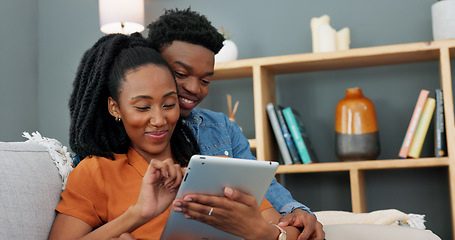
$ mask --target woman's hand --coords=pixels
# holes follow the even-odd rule
[[[195,194],[186,195],[183,199],[178,199],[174,201],[174,211],[184,213],[186,218],[193,219],[210,225],[223,231],[248,239],[266,239],[270,236],[270,232],[274,235],[278,236],[278,230],[263,218],[257,203],[254,197],[242,193],[232,188],[226,187],[224,192],[226,197],[219,197]]]
[[[134,210],[140,216],[144,223],[152,219],[165,211],[169,206],[176,196],[177,190],[181,183],[184,171],[179,164],[174,164],[172,159],[167,159],[163,161],[152,159],[146,173],[143,178],[141,189],[137,203],[133,206]]]

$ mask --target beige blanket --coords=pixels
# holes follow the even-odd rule
[[[385,210],[381,210],[375,211],[368,213],[355,213],[343,211],[325,211],[313,212],[316,214],[318,221],[324,225],[345,224],[369,224],[392,225],[403,225],[419,229],[425,229],[424,220],[425,215],[413,214],[407,214],[395,209],[389,209]]]

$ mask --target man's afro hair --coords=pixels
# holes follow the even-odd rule
[[[202,46],[217,54],[223,46],[223,42],[225,39],[205,16],[193,11],[189,8],[183,10],[173,9],[166,10],[165,13],[154,22],[148,25],[149,32],[148,35],[148,39],[151,43],[152,47],[159,52],[164,51],[166,47],[176,40]]]

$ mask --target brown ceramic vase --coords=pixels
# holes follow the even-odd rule
[[[355,87],[357,88],[348,88],[346,91],[346,95],[343,99],[339,101],[336,107],[335,120],[336,144],[336,154],[339,159],[343,161],[364,160],[371,160],[376,159],[380,152],[379,136],[375,110],[373,102],[362,94],[362,89]]]

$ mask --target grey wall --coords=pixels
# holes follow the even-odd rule
[[[69,114],[67,105],[73,81],[80,59],[85,51],[94,44],[97,39],[104,35],[99,30],[98,5],[98,1],[92,0],[83,0],[79,1],[63,0],[59,1],[51,0],[39,0],[40,15],[39,22],[39,49],[40,51],[38,64],[39,72],[39,82],[38,87],[39,97],[38,101],[40,108],[39,117],[40,121],[39,130],[43,136],[47,136],[55,138],[67,145],[68,141],[69,118]]]
[[[10,0],[1,2],[0,13],[0,55],[0,140],[5,140],[12,141],[21,140],[22,131],[33,131],[37,129],[39,125],[38,108],[38,93],[37,89],[38,83],[38,3],[34,0],[29,0],[19,1]]]
[[[84,51],[88,48],[102,35],[98,26],[98,5],[96,0],[29,0],[25,1],[3,0],[0,10],[0,19],[4,23],[0,27],[0,141],[21,141],[21,131],[39,131],[45,136],[55,138],[67,145],[69,124],[67,102],[78,63]],[[311,52],[310,18],[328,14],[331,18],[331,25],[338,30],[344,27],[351,28],[351,47],[355,48],[425,41],[432,40],[430,7],[436,1],[418,0],[385,1],[335,0],[307,1],[297,0],[205,1],[201,0],[148,0],[146,4],[146,19],[149,23],[162,13],[164,8],[191,7],[207,16],[215,26],[222,26],[229,30],[238,46],[240,59]],[[430,90],[439,87],[439,75],[437,62],[284,75],[277,76],[277,103],[294,107],[300,112],[307,126],[308,133],[322,162],[337,161],[334,152],[334,112],[336,104],[344,95],[346,88],[357,86],[375,103],[380,133],[382,159],[396,158],[419,91],[423,88]],[[368,211],[390,208],[426,215],[426,226],[445,239],[451,238],[451,227],[447,178],[447,169],[443,168],[379,171],[370,171],[366,174]],[[349,177],[347,173],[326,173],[322,174],[295,174],[283,176],[281,180],[297,199],[315,210],[350,210]],[[251,78],[238,80],[213,82],[208,98],[202,106],[210,109],[227,113],[226,93],[232,94],[234,101],[241,100],[236,118],[248,139],[254,136]],[[424,157],[432,154],[433,134],[429,134],[423,152]]]

